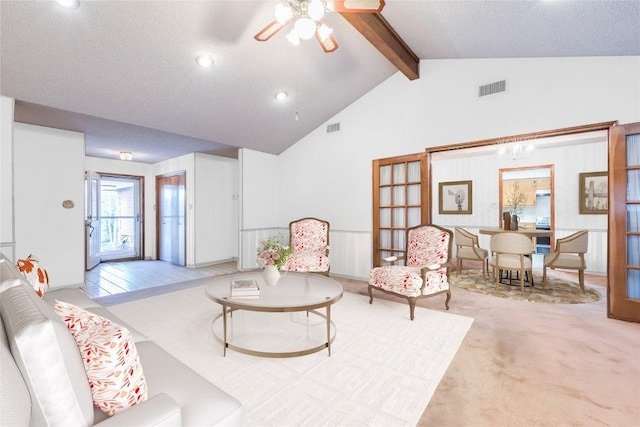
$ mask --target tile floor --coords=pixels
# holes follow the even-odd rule
[[[82,290],[91,298],[103,303],[116,303],[123,302],[133,296],[148,296],[157,292],[159,288],[164,287],[174,289],[182,285],[186,286],[193,281],[217,275],[232,273],[238,271],[235,260],[198,268],[182,267],[163,261],[127,261],[125,262],[108,262],[102,263],[85,273],[85,285]]]

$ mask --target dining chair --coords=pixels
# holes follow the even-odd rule
[[[414,320],[415,307],[417,299],[434,296],[442,293],[446,294],[445,306],[448,311],[451,295],[449,281],[451,263],[450,258],[452,247],[452,231],[435,225],[429,224],[408,228],[406,232],[406,247],[405,256],[397,257],[390,257],[382,260],[387,263],[401,263],[404,265],[385,265],[371,269],[368,290],[370,299],[368,303],[372,304],[374,289],[396,296],[406,298],[410,308],[410,319]]]
[[[557,239],[554,253],[545,254],[543,264],[543,274],[542,287],[544,288],[546,284],[547,272],[547,268],[556,269],[578,270],[580,288],[584,294],[585,290],[584,285],[584,273],[586,266],[584,255],[587,251],[588,247],[588,230],[581,230],[566,237]]]
[[[329,253],[329,233],[330,225],[328,221],[310,217],[291,221],[289,225],[291,254],[287,259],[283,269],[287,271],[320,273],[328,276],[330,268]]]
[[[514,272],[518,273],[522,295],[524,295],[524,286],[525,274],[529,274],[531,282],[530,290],[533,291],[533,285],[532,262],[531,256],[532,248],[531,239],[525,235],[514,232],[502,232],[492,236],[490,242],[490,249],[493,254],[491,264],[493,268],[496,285],[498,291],[502,272],[505,271],[509,273]]]
[[[461,227],[455,227],[455,239],[457,264],[456,277],[462,269],[462,261],[465,260],[482,261],[483,277],[486,281],[487,275],[489,261],[488,250],[481,248],[478,242],[478,236]]]

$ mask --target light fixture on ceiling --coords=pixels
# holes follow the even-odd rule
[[[292,44],[297,45],[303,40],[309,40],[317,34],[321,42],[325,42],[330,36],[333,30],[322,21],[326,10],[328,12],[326,0],[312,0],[308,1],[288,0],[287,4],[279,3],[276,7],[275,13],[276,21],[282,25],[286,25],[290,21],[294,22],[293,28],[286,37]]]
[[[208,54],[202,54],[197,56],[196,61],[196,62],[200,67],[205,68],[209,67],[214,63],[214,59],[212,55]]]
[[[80,1],[78,0],[55,0],[63,7],[69,9],[77,9],[80,5]]]
[[[126,151],[122,151],[118,154],[120,154],[120,159],[122,160],[131,161],[133,158],[133,153],[131,152]]]
[[[499,145],[498,154],[500,157],[515,161],[528,158],[531,156],[532,152],[535,148],[533,141],[529,139],[515,138],[509,138]]]
[[[274,96],[277,100],[281,101],[287,98],[288,96],[287,92],[283,91],[278,91]]]

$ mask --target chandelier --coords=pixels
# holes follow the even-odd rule
[[[511,138],[500,144],[498,151],[498,156],[514,161],[522,159],[526,159],[530,157],[535,147],[532,140],[519,138]]]

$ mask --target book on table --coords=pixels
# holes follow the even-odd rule
[[[260,294],[260,289],[257,281],[253,280],[233,280],[231,283],[231,297],[235,298],[239,297],[243,297],[247,298],[252,297],[258,297]]]

